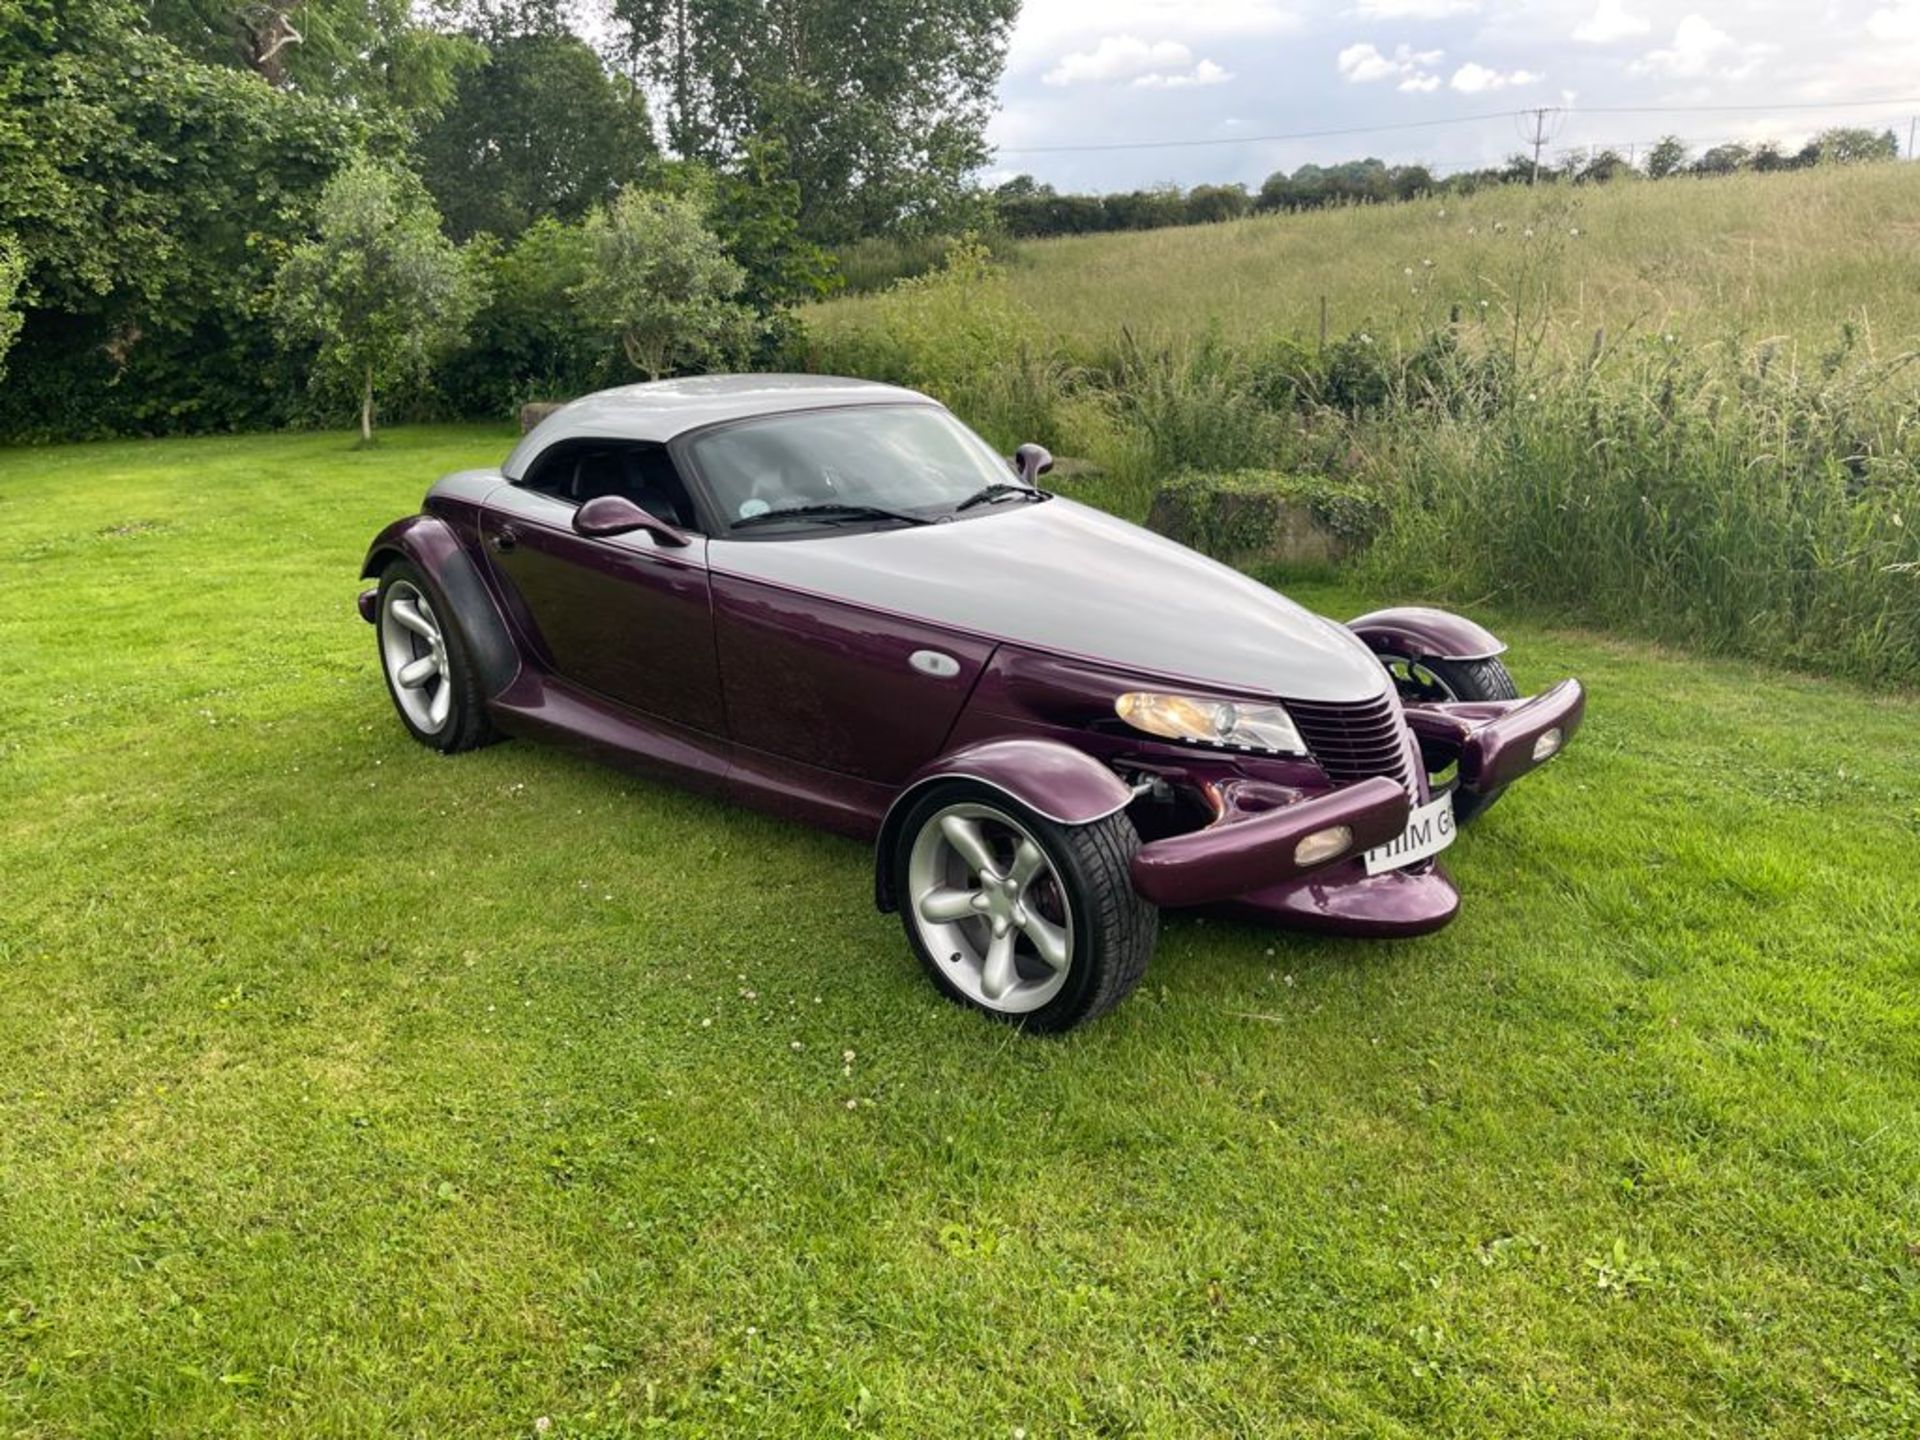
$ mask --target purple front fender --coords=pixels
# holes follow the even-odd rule
[[[1483,626],[1451,612],[1429,607],[1397,607],[1370,612],[1347,622],[1347,627],[1377,654],[1397,656],[1412,660],[1466,661],[1490,658],[1505,651],[1506,645]]]
[[[362,568],[361,578],[378,578],[394,560],[406,560],[425,575],[451,610],[489,698],[505,690],[520,670],[519,656],[499,607],[452,525],[435,515],[417,514],[389,524],[372,542]],[[378,589],[361,592],[356,601],[360,615],[371,624],[377,617]]]
[[[1133,798],[1132,789],[1104,764],[1081,750],[1053,740],[1015,737],[984,741],[962,747],[925,766],[913,776],[888,809],[876,841],[876,903],[883,912],[895,909],[894,861],[902,822],[915,797],[936,783],[955,780],[975,782],[1006,795],[1033,812],[1063,825],[1085,825],[1123,810]]]

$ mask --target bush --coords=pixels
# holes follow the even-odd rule
[[[1176,477],[1155,495],[1149,526],[1211,556],[1231,562],[1263,561],[1283,563],[1294,569],[1327,567],[1364,548],[1384,522],[1384,510],[1376,494],[1359,484],[1315,475],[1244,469],[1224,474],[1190,472]]]

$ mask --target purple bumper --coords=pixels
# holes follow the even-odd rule
[[[375,623],[377,619],[379,591],[376,587],[359,592],[356,602],[360,617],[369,624]]]
[[[1457,754],[1462,786],[1477,792],[1506,786],[1559,753],[1578,728],[1584,716],[1585,694],[1579,680],[1567,679],[1526,700],[1407,706],[1406,721],[1425,748]]]
[[[1158,906],[1177,907],[1208,905],[1248,895],[1352,858],[1399,835],[1408,823],[1411,801],[1405,788],[1391,779],[1375,777],[1319,797],[1238,818],[1223,819],[1203,829],[1148,843],[1134,854],[1130,873],[1137,892]],[[1349,828],[1352,838],[1336,854],[1309,865],[1300,864],[1296,848],[1309,836],[1339,825]]]

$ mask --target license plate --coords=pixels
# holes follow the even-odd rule
[[[1365,872],[1370,876],[1401,868],[1439,853],[1452,843],[1456,833],[1450,792],[1412,810],[1407,828],[1395,839],[1365,853]]]

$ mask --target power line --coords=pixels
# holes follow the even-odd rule
[[[1559,110],[1569,114],[1660,114],[1815,111],[1920,105],[1920,97],[1895,97],[1868,101],[1792,102],[1775,105],[1720,105],[1543,107],[1539,110],[1503,111],[1412,121],[1261,135],[1140,141],[996,147],[1000,155],[1021,155],[1105,152],[1257,144],[1375,134],[1475,124],[1511,118],[1522,119]]]
[[[997,147],[1000,154],[1027,154],[1174,148],[1261,143],[1360,135],[1477,123],[1506,118],[1512,113],[1503,111],[1439,119],[1277,134],[1215,138],[1012,147]]]

